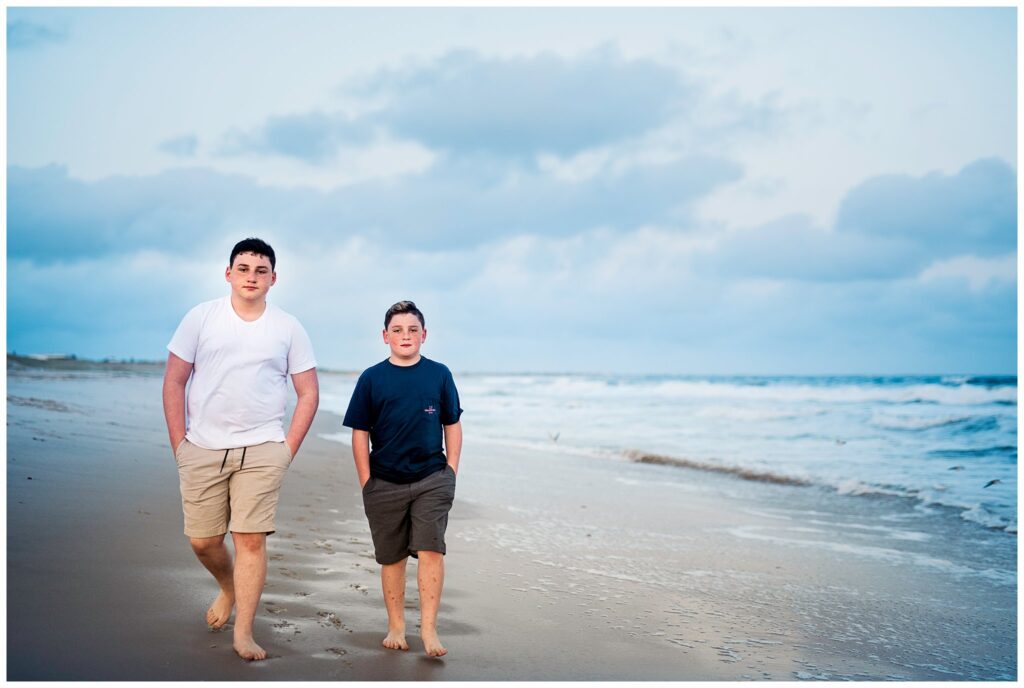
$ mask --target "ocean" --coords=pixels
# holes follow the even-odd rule
[[[1012,377],[707,377],[599,375],[455,374],[462,398],[465,441],[449,535],[452,590],[468,590],[483,577],[487,614],[493,597],[511,604],[500,614],[524,613],[531,623],[566,625],[653,649],[668,643],[681,676],[700,658],[729,665],[737,677],[844,680],[1013,680],[1017,675],[1016,379]],[[162,365],[24,361],[8,359],[8,498],[21,544],[8,551],[23,583],[37,574],[25,547],[44,533],[59,543],[62,524],[93,517],[75,509],[93,509],[141,538],[161,529],[179,539],[176,480],[146,497],[141,486],[170,478],[173,471],[160,404]],[[315,572],[292,579],[293,564],[277,582],[322,580],[321,572],[336,571],[343,581],[323,599],[343,600],[347,575],[377,576],[361,561],[369,542],[341,418],[357,376],[321,371],[321,411],[317,433],[337,443],[334,450],[300,453],[291,479],[323,486],[320,496],[285,500],[295,508],[285,527],[316,538]],[[483,621],[462,616],[470,598],[455,596],[450,613],[467,629]],[[86,501],[38,499],[63,482]],[[95,628],[93,613],[71,604],[78,628]],[[281,539],[289,561],[304,561],[299,540]],[[355,559],[352,570],[337,568],[344,546]],[[122,471],[136,481],[109,491]],[[163,504],[165,521],[154,521],[156,502]],[[53,516],[54,502],[72,519]],[[347,508],[357,519],[335,520]],[[115,548],[112,558],[137,556]]]
[[[881,377],[687,376],[548,374],[456,374],[464,412],[466,446],[497,444],[514,448],[624,462],[646,462],[735,475],[738,479],[820,486],[846,496],[888,495],[904,498],[924,509],[943,507],[986,529],[1017,533],[1017,385],[1016,376],[984,377],[961,375]],[[324,375],[321,407],[343,415],[355,381],[352,376]],[[331,438],[348,443],[348,433],[344,430]]]

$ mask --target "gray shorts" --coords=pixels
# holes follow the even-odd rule
[[[417,557],[418,550],[446,553],[444,536],[455,493],[456,481],[455,473],[449,465],[441,470],[411,484],[398,484],[371,477],[362,490],[364,508],[369,524],[374,545],[376,561],[383,565],[396,563],[410,556]]]

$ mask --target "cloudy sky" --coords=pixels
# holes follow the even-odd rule
[[[753,374],[1016,373],[1016,9],[749,9],[482,9],[7,9],[7,297],[8,351],[163,359],[168,338],[190,306],[228,293],[223,273],[232,244],[256,234],[278,251],[278,281],[269,298],[305,323],[322,366],[359,370],[387,355],[379,334],[387,305],[413,298],[427,314],[427,353],[459,371],[554,371]]]

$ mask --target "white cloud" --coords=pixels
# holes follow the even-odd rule
[[[76,11],[13,8],[13,19],[69,18],[67,40],[9,54],[9,342],[94,355],[157,355],[186,308],[224,292],[222,265],[234,240],[256,233],[278,247],[280,280],[270,297],[306,322],[324,364],[354,368],[383,355],[378,335],[384,308],[402,298],[414,298],[429,315],[431,351],[465,369],[619,369],[786,372],[1012,368],[1015,344],[1015,173],[1009,164],[998,186],[982,175],[976,186],[999,194],[974,194],[960,215],[948,211],[949,185],[930,195],[867,196],[849,232],[834,217],[853,187],[881,174],[916,177],[935,170],[951,175],[973,159],[1016,157],[1016,26],[1014,10],[855,10],[695,8],[232,10]],[[386,75],[408,76],[412,90],[352,89],[354,79]],[[228,131],[254,136],[239,157],[217,155]],[[363,139],[333,131],[336,114],[343,125],[361,121]],[[493,85],[487,108],[471,107]]]
[[[331,191],[355,184],[398,178],[404,175],[426,172],[436,163],[437,154],[415,141],[398,140],[383,134],[370,144],[359,146],[341,146],[320,164],[312,165],[301,159],[276,156],[270,157],[253,153],[227,157],[208,155],[202,159],[206,167],[227,174],[242,174],[250,177],[259,184],[282,188],[306,187],[323,191]]]
[[[1017,274],[1017,254],[1015,252],[1001,257],[983,258],[971,255],[958,256],[950,259],[937,261],[922,271],[918,277],[919,282],[926,283],[949,279],[965,281],[972,292],[981,292],[991,285],[1012,284],[1016,282]]]

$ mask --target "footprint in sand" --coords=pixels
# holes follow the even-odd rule
[[[329,657],[340,661],[346,668],[350,669],[354,668],[354,664],[349,660],[341,658],[348,653],[342,648],[326,648],[325,652],[330,654],[326,655],[314,655],[318,657]]]
[[[328,627],[332,626],[339,629],[342,629],[342,623],[335,613],[321,611],[316,614],[321,618],[321,625]]]
[[[279,632],[284,633],[290,632],[294,634],[299,634],[301,632],[296,625],[291,623],[286,620],[282,620],[280,623],[272,624],[272,628]]]
[[[314,543],[316,547],[328,553],[333,554],[335,553],[333,546],[329,540],[315,540]]]

